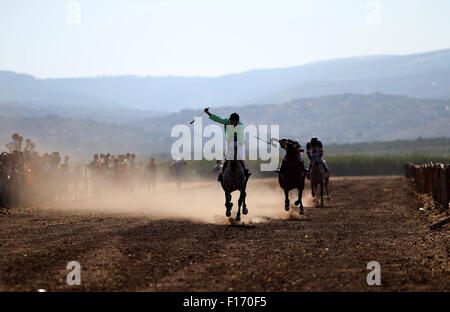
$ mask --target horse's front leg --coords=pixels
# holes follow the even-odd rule
[[[289,211],[290,200],[289,199],[289,192],[288,190],[284,190],[285,198],[285,210],[288,211]]]
[[[329,199],[330,201],[329,188],[329,179],[327,178],[325,182],[325,188],[328,201]]]
[[[299,211],[301,215],[302,214],[304,213],[302,201],[302,197],[303,189],[302,187],[298,187],[298,199],[295,203],[295,205],[300,205]]]
[[[229,217],[231,216],[231,211],[233,204],[231,201],[231,193],[225,191],[225,195],[226,203],[225,202],[226,210],[226,216]]]
[[[240,221],[241,210],[242,200],[242,193],[241,191],[240,196],[238,202],[238,209],[236,217],[236,221]]]
[[[320,185],[320,197],[321,195],[320,207],[323,208],[324,206],[323,196],[324,194],[324,185],[323,181]]]
[[[248,212],[248,208],[247,210],[245,199],[246,199],[246,193],[245,189],[242,189],[240,193],[240,197],[238,202],[239,204],[239,210],[242,204],[242,212],[245,216]]]

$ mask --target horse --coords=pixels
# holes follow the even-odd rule
[[[225,193],[225,198],[226,216],[229,217],[231,216],[231,211],[233,204],[231,201],[231,193],[235,191],[240,191],[240,196],[238,202],[238,211],[236,217],[236,221],[240,221],[241,209],[242,205],[242,212],[245,216],[248,212],[245,200],[246,196],[246,188],[248,179],[245,175],[244,169],[242,165],[240,160],[237,160],[237,136],[235,133],[234,140],[234,158],[231,160],[227,160],[227,165],[224,170],[223,174],[223,178],[221,182],[222,187]]]
[[[288,143],[286,147],[286,156],[285,163],[283,167],[283,173],[279,173],[278,178],[279,183],[280,187],[284,190],[285,198],[285,210],[289,211],[290,202],[289,197],[289,191],[296,188],[298,191],[298,198],[295,202],[295,206],[300,205],[300,214],[304,213],[302,201],[302,195],[305,183],[305,173],[301,166],[298,154],[298,147],[291,143]]]
[[[323,208],[324,206],[323,200],[324,188],[326,189],[327,198],[330,198],[328,190],[329,176],[329,170],[326,172],[323,164],[319,155],[314,153],[312,156],[312,162],[310,172],[310,177],[312,197],[315,198],[315,192],[316,188],[320,185],[320,207]]]

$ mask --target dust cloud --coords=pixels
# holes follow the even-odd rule
[[[58,204],[55,209],[75,212],[73,211],[103,212],[129,216],[141,216],[156,220],[163,219],[169,219],[188,220],[194,222],[220,224],[230,224],[229,218],[225,217],[225,198],[224,193],[219,182],[215,181],[197,182],[184,182],[178,190],[176,183],[166,181],[158,183],[154,189],[138,191],[121,192],[111,189],[102,192],[102,196],[81,201],[71,201]],[[276,179],[250,179],[248,183],[246,203],[249,211],[248,215],[243,215],[241,210],[241,224],[254,224],[266,222],[270,219],[279,219],[300,218],[297,207],[293,208],[293,203],[297,198],[297,190],[292,190],[290,194],[291,202],[291,212],[286,212],[284,208],[284,195]],[[232,194],[233,207],[232,212],[232,219],[236,216],[238,205],[239,191]],[[302,202],[305,207],[311,205],[312,199],[308,191],[304,189]]]

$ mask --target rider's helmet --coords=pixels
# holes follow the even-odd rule
[[[229,118],[230,121],[233,122],[239,122],[239,115],[236,113],[232,113]]]
[[[315,137],[313,137],[310,142],[311,142],[312,147],[313,146],[316,146],[318,143],[318,139]]]

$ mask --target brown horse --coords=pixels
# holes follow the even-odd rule
[[[302,195],[305,183],[305,173],[300,162],[298,154],[298,148],[295,144],[287,143],[286,146],[286,157],[285,162],[283,166],[283,171],[279,174],[278,179],[280,187],[284,190],[285,198],[285,210],[289,211],[290,202],[289,197],[289,191],[296,188],[298,191],[298,200],[294,202],[296,206],[300,204],[300,214],[304,213],[302,201]]]
[[[320,185],[320,207],[324,208],[324,203],[323,199],[324,189],[326,190],[328,200],[330,198],[328,190],[329,176],[329,170],[325,171],[325,169],[318,154],[313,154],[312,158],[312,162],[310,172],[311,190],[313,199],[317,202],[318,199],[315,198],[316,192],[316,188]]]

